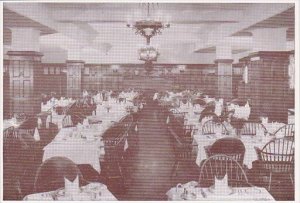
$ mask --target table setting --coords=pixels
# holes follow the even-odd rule
[[[54,107],[66,107],[74,103],[76,103],[74,102],[76,101],[71,98],[67,98],[61,97],[60,99],[52,98],[49,100],[48,100],[46,104],[41,103],[41,109],[42,113],[44,110],[44,112],[49,110],[50,109]]]
[[[177,184],[177,186],[172,188],[166,193],[168,200],[175,201],[189,200],[192,201],[200,200],[205,201],[237,200],[250,201],[274,201],[274,199],[270,193],[264,188],[254,186],[244,187],[231,187],[228,185],[227,174],[221,179],[215,178],[215,183],[210,187],[200,187],[198,182],[194,181],[189,182],[184,184]]]
[[[69,201],[73,200],[80,201],[97,201],[95,200],[102,201],[115,201],[117,200],[112,193],[108,190],[107,186],[101,183],[96,182],[90,183],[84,186],[81,187],[79,186],[78,175],[75,180],[72,182],[65,178],[65,186],[64,188],[60,188],[54,191],[44,192],[40,193],[32,194],[25,196],[23,200],[28,201]]]
[[[79,164],[90,164],[94,169],[100,173],[101,169],[100,165],[99,158],[103,157],[105,153],[104,148],[104,144],[102,140],[101,136],[105,130],[103,124],[96,124],[85,126],[80,124],[75,127],[62,128],[56,136],[51,143],[44,147],[43,161],[55,156],[62,156],[71,159],[74,163]]]
[[[16,121],[18,120],[14,117],[10,118],[12,119],[4,119],[3,122],[3,130],[8,129],[6,128],[12,127],[16,128],[20,126],[22,123],[23,122]]]
[[[274,136],[268,135],[264,135],[263,132],[259,133],[255,136],[251,135],[245,135],[237,136],[233,134],[234,135],[225,135],[221,133],[220,128],[218,131],[216,128],[216,134],[204,135],[203,136],[201,131],[193,135],[194,141],[198,146],[198,150],[197,154],[196,163],[199,167],[201,163],[201,162],[207,158],[205,151],[205,146],[211,145],[217,140],[228,136],[235,137],[239,139],[244,143],[245,147],[244,163],[247,167],[251,169],[252,167],[252,162],[258,159],[256,154],[255,147],[261,148],[272,139],[274,138]]]

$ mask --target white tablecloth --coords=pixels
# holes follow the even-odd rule
[[[43,161],[55,156],[62,156],[71,159],[74,163],[79,164],[90,164],[94,169],[100,173],[101,169],[100,165],[99,158],[105,154],[104,149],[104,144],[100,138],[101,134],[92,124],[93,127],[79,130],[75,127],[69,128],[62,128],[51,143],[44,147]]]
[[[59,156],[65,157],[68,158],[77,164],[90,164],[94,169],[100,173],[101,171],[99,159],[100,155],[100,146],[101,146],[99,142],[82,140],[83,139],[77,139],[79,140],[58,141],[54,141],[47,145],[44,149],[43,161],[44,161],[52,157]]]
[[[195,194],[194,198],[187,199],[187,200],[216,201],[234,200],[237,201],[237,200],[242,201],[275,201],[275,200],[272,196],[265,188],[255,187],[242,187],[232,188],[232,193],[228,195],[222,195],[214,193],[212,189],[206,188],[199,188],[195,187],[197,188],[192,188],[187,190]],[[175,200],[179,201],[181,200],[185,200],[185,198],[180,194],[182,194],[184,189],[182,188],[176,190],[176,187],[175,187],[171,189],[165,194],[168,196],[168,200]]]
[[[46,104],[41,103],[41,111],[44,112],[42,111],[47,111],[53,107],[56,106],[65,107],[74,103],[75,103],[75,100],[71,99],[65,99],[61,98],[60,100],[54,99],[49,100]]]
[[[12,126],[16,128],[20,126],[21,123],[17,123],[15,119],[11,118],[13,119],[7,119],[3,120],[3,130],[5,130],[10,127],[12,127]]]
[[[272,122],[274,123],[265,123],[263,124],[269,133],[274,134],[277,130],[285,125],[284,123]]]
[[[272,136],[269,136],[261,138],[244,135],[240,138],[242,142],[243,142],[245,146],[245,150],[244,163],[248,168],[252,168],[252,162],[258,159],[254,147],[262,148],[265,144],[273,138]],[[204,135],[204,136],[199,133],[195,135],[194,134],[194,139],[198,146],[198,150],[197,154],[196,163],[199,167],[203,160],[207,158],[206,155],[204,147],[210,145],[211,145],[218,139],[228,136],[229,135],[210,135],[208,136]]]
[[[60,128],[61,130],[62,126],[63,120],[65,116],[66,115],[62,115],[52,114],[52,123],[57,125],[59,130]]]
[[[68,197],[64,195],[64,189],[53,191],[40,193],[32,194],[25,196],[23,200],[32,201],[50,201],[54,200],[65,201],[73,200],[82,201],[96,201],[94,200],[103,201],[117,201],[116,197],[107,189],[106,185],[99,183],[91,183],[87,185],[82,187],[81,186],[81,190],[80,194],[78,194],[72,197]]]

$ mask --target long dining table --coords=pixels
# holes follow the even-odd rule
[[[104,148],[104,144],[102,140],[102,136],[106,130],[107,130],[124,117],[130,113],[126,111],[126,107],[134,105],[130,102],[119,103],[114,100],[111,100],[107,102],[97,105],[96,114],[85,118],[83,124],[79,124],[73,127],[61,128],[58,133],[52,141],[48,145],[44,147],[43,161],[55,156],[62,156],[68,158],[77,164],[88,164],[92,166],[97,172],[101,173],[101,168],[99,159],[103,158],[105,153]],[[126,139],[126,144],[124,150],[128,149],[128,143]],[[93,124],[92,125],[93,121],[100,121]]]
[[[252,162],[256,160],[257,160],[257,155],[255,149],[255,147],[261,148],[268,142],[275,137],[273,136],[259,136],[243,135],[238,137],[236,136],[231,136],[232,137],[236,137],[242,141],[245,147],[244,163],[248,168],[252,168]],[[208,135],[202,135],[200,130],[198,134],[193,135],[195,143],[198,145],[197,150],[196,164],[199,166],[201,165],[201,162],[207,158],[205,151],[205,146],[211,145],[217,140],[226,137],[230,136],[229,135],[218,134]]]
[[[172,188],[166,193],[168,200],[175,201],[189,200],[192,201],[225,201],[223,200],[232,201],[275,201],[274,197],[264,188],[260,187],[253,186],[245,187],[228,187],[228,194],[225,190],[225,185],[223,191],[214,191],[214,187],[203,188],[196,186],[184,186],[179,188],[175,187]],[[188,183],[184,185],[188,185]]]
[[[61,188],[57,190],[38,193],[30,194],[24,197],[23,200],[28,201],[52,201],[56,200],[61,201],[69,201],[73,200],[78,201],[117,201],[117,198],[108,190],[107,186],[101,183],[89,183],[88,185],[80,187],[79,193],[71,195],[66,195],[65,190],[65,188]]]

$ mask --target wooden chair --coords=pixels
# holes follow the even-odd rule
[[[203,99],[199,98],[198,98],[194,100],[193,99],[193,103],[192,101],[193,105],[199,104],[201,106],[205,106],[206,104],[206,103]]]
[[[263,124],[256,122],[245,122],[240,132],[241,135],[249,135],[253,136],[257,135],[257,132],[258,134],[259,130],[262,130],[264,133],[265,136],[267,134],[267,130]]]
[[[269,183],[268,188],[269,192],[271,190],[272,178],[273,174],[284,174],[289,175],[289,176],[291,180],[292,184],[294,184],[293,178],[294,170],[294,149],[295,145],[294,141],[294,137],[289,136],[278,139],[274,139],[269,142],[261,149],[260,149],[256,147],[255,149],[257,153],[258,159],[261,163],[260,165],[263,169],[268,171],[269,173]]]
[[[118,180],[119,186],[121,183],[121,185],[124,190],[125,186],[125,179],[124,160],[123,155],[124,157],[124,148],[126,140],[126,135],[124,134],[120,136],[115,138],[103,138],[104,144],[105,153],[104,158],[104,165],[105,167],[104,172],[108,183],[110,183],[112,179],[113,180]]]
[[[288,124],[278,129],[274,134],[275,136],[278,135],[281,137],[294,137],[295,133],[295,125],[293,124]],[[282,136],[279,135],[284,135]]]
[[[196,130],[195,125],[184,125],[183,128],[184,128],[185,136],[192,136],[193,131]]]
[[[173,148],[175,155],[175,162],[172,168],[171,177],[171,179],[174,175],[177,176],[177,172],[180,164],[190,164],[194,162],[195,161],[193,155],[192,151],[193,149],[192,138],[189,139],[189,140],[182,138],[180,138],[177,134],[173,133],[172,135],[173,139]]]
[[[10,127],[6,129],[5,129],[3,133],[3,161],[5,162],[3,163],[16,161],[16,157],[19,156],[19,152],[21,147],[21,142],[18,136],[19,135],[15,133],[15,131],[14,127]]]
[[[36,128],[29,129],[25,129],[17,128],[14,130],[15,136],[19,137],[22,136],[29,136],[33,137],[35,129]]]
[[[245,147],[242,141],[236,138],[229,137],[225,137],[217,140],[211,145],[205,147],[205,151],[208,158],[217,154],[224,154],[236,161],[242,166],[243,166],[243,163],[245,151]]]
[[[60,106],[56,106],[55,109],[56,113],[59,115],[64,115],[62,114],[66,112],[64,112],[64,107]]]
[[[65,157],[52,157],[41,164],[38,169],[35,178],[34,185],[34,189],[35,193],[45,192],[50,191],[56,190],[60,188],[63,188],[65,184],[64,178],[66,178],[71,181],[74,181],[77,176],[78,176],[80,184],[84,185],[88,183],[84,180],[82,175],[79,169],[75,163],[69,159]]]
[[[65,115],[65,116],[62,121],[62,127],[65,128],[75,126],[73,124],[71,115]]]
[[[6,138],[10,138],[8,137],[14,136],[14,127],[12,126],[8,128],[3,131],[3,136],[4,140]]]
[[[237,161],[226,155],[222,154],[218,154],[210,157],[203,162],[201,166],[199,180],[199,185],[202,187],[209,187],[213,185],[214,185],[215,179],[215,178],[222,179],[227,173],[228,181],[228,185],[232,187],[248,187],[252,184],[249,184],[247,176],[242,167]]]
[[[206,121],[202,126],[202,135],[209,135],[216,134],[217,132],[217,128],[221,128],[221,133],[225,135],[229,134],[228,133],[228,132],[224,124],[222,123],[216,122],[212,120],[208,120],[210,121]]]
[[[23,144],[20,139],[20,137],[15,131],[15,127],[9,127],[3,131],[3,200],[22,200],[24,195],[20,183],[25,167],[23,162],[27,163],[30,161],[24,159],[25,152],[23,149]]]

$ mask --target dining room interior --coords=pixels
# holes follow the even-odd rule
[[[51,200],[153,201],[194,200],[210,201],[217,200],[254,201],[295,201],[295,131],[295,89],[295,60],[297,56],[295,41],[296,28],[295,23],[295,3],[195,3],[133,2],[129,3],[97,2],[3,2],[3,76],[2,137],[3,149],[2,200],[36,201]]]

